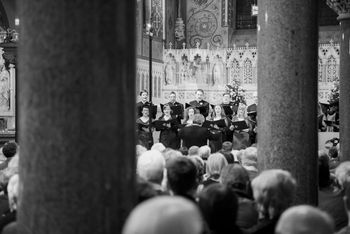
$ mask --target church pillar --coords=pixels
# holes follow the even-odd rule
[[[340,22],[340,30],[341,34],[340,47],[340,68],[339,75],[340,73],[339,95],[340,95],[339,100],[340,134],[340,141],[341,139],[340,147],[342,158],[342,160],[350,160],[350,2],[345,0],[327,0],[327,4],[340,16],[337,18]]]
[[[23,183],[18,214],[19,233],[38,234],[120,233],[125,217],[134,205],[135,151],[134,107],[135,103],[135,1],[125,0],[112,0],[108,1],[94,0],[67,0],[53,1],[39,0],[33,1],[19,0],[21,26],[20,31],[18,92],[19,108],[20,172],[20,178]]]
[[[318,49],[317,0],[306,1],[302,0],[291,1],[287,0],[267,0],[258,2],[259,6],[258,25],[258,118],[258,162],[260,170],[278,168],[290,171],[297,181],[298,185],[296,203],[317,204],[317,122],[316,118],[317,90],[317,53]]]

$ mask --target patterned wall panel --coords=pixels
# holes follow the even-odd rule
[[[194,48],[198,42],[201,48],[207,48],[209,44],[211,48],[220,48],[227,47],[228,35],[228,28],[222,25],[222,3],[225,1],[219,0],[191,0],[187,2],[187,22],[186,26],[187,38],[187,44],[189,48]]]

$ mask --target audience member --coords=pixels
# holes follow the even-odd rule
[[[181,156],[183,157],[178,157],[171,160],[167,165],[167,177],[168,187],[173,195],[177,195],[182,196],[191,200],[195,202],[195,195],[197,188],[198,184],[197,177],[197,169],[194,163],[187,157]]]
[[[160,194],[162,194],[164,190],[161,186],[164,174],[165,164],[165,160],[161,153],[159,151],[155,150],[149,150],[151,151],[147,151],[140,156],[137,161],[137,172],[139,176],[152,184],[154,190],[158,192]]]
[[[348,222],[347,214],[344,206],[343,197],[342,191],[336,187],[331,179],[329,168],[329,159],[327,155],[323,155],[321,154],[318,159],[319,175],[319,179],[318,204],[318,208],[319,208],[329,214],[333,218],[335,226],[336,231],[337,231],[346,226]]]
[[[222,143],[222,147],[220,151],[218,152],[222,154],[223,154],[229,164],[234,163],[234,157],[232,153],[232,143],[228,141],[226,141]]]
[[[342,163],[336,168],[335,173],[336,178],[339,184],[343,191],[343,195],[344,203],[347,215],[349,220],[350,220],[350,162],[348,161]],[[342,228],[337,234],[350,234],[350,223],[348,223],[346,227]]]
[[[166,163],[166,167],[168,164],[168,162],[175,158],[182,156],[184,155],[179,151],[175,150],[174,150],[170,148],[168,148],[164,151],[163,155],[165,159]]]
[[[292,203],[295,198],[296,186],[296,182],[289,172],[279,169],[274,169],[261,172],[262,173],[252,180],[252,186],[254,198],[257,203],[258,210],[260,219],[257,225],[250,229],[250,232],[254,234],[265,234],[274,233],[275,228],[278,220],[280,216]]]
[[[205,179],[203,182],[203,186],[205,187],[213,183],[219,183],[220,173],[221,175],[221,170],[227,165],[228,165],[227,161],[224,156],[220,153],[213,153],[215,154],[211,154],[208,159],[206,165],[206,172]]]
[[[334,234],[334,226],[333,221],[330,216],[326,213],[314,207],[307,205],[298,205],[300,206],[295,206],[288,209],[282,214],[276,228],[276,234],[309,234],[313,233],[318,234]]]
[[[238,226],[235,224],[237,215],[238,205],[238,200],[236,195],[232,189],[224,185],[220,184],[212,184],[203,190],[199,195],[198,205],[208,226],[208,227],[212,234],[231,234],[233,233],[238,234],[242,233]]]
[[[163,153],[164,152],[166,148],[162,143],[158,142],[158,143],[153,144],[151,148],[151,150],[156,150],[160,152],[161,153]]]
[[[137,204],[154,197],[158,195],[160,194],[155,190],[153,185],[149,182],[139,176],[137,176],[136,183],[136,184]]]
[[[180,197],[164,196],[151,199],[140,204],[131,212],[123,228],[122,234],[188,234],[201,234],[203,228],[201,215],[196,205],[186,199]]]
[[[198,155],[199,147],[197,146],[191,146],[188,150],[188,156]]]
[[[211,150],[209,146],[205,145],[203,146],[201,146],[198,151],[198,155],[204,160],[207,160],[209,157],[211,153]]]
[[[3,147],[2,148],[2,154],[5,156],[6,160],[1,163],[0,166],[0,170],[5,170],[3,169],[7,168],[8,164],[13,157],[17,154],[18,150],[19,147],[17,143],[13,141],[5,143]]]
[[[199,184],[203,182],[203,178],[205,173],[205,164],[202,158],[197,155],[194,155],[189,157],[189,159],[195,164],[197,171],[197,183]]]
[[[9,210],[8,210],[0,216],[0,233],[2,232],[4,227],[8,224],[16,221],[16,213],[18,204],[19,184],[19,178],[18,174],[14,175],[10,178],[7,188],[9,204]]]
[[[257,162],[257,148],[255,147],[249,147],[242,151],[242,152],[240,155],[241,159],[241,163],[242,165],[247,171],[251,180],[252,180],[258,175]]]
[[[225,185],[234,190],[238,197],[238,203],[239,203],[237,219],[237,226],[244,230],[249,228],[257,224],[258,218],[258,213],[256,207],[255,201],[253,201],[251,188],[250,181],[248,173],[241,165],[237,164],[229,164],[222,169],[220,179],[221,183]]]

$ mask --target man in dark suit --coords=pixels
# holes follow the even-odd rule
[[[201,114],[205,117],[207,117],[209,113],[209,104],[208,102],[204,100],[204,91],[201,89],[197,89],[195,94],[196,96],[196,100],[194,100],[189,103],[189,105],[195,107],[199,109]]]
[[[203,121],[204,123],[204,119],[203,115],[199,114],[195,114],[194,116],[193,125],[184,127],[179,131],[179,136],[183,141],[183,146],[189,148],[192,146],[196,146],[200,147],[204,145],[207,145],[207,141],[210,140],[215,140],[215,135],[212,134],[208,129],[209,128],[202,127]]]
[[[176,101],[176,93],[172,91],[169,96],[170,101],[168,103],[171,109],[172,107],[172,110],[174,106],[179,106],[181,110],[181,113],[177,115],[176,113],[175,115],[176,117],[179,121],[181,124],[181,119],[183,119],[184,111],[184,105]]]
[[[142,115],[142,110],[143,106],[148,105],[149,107],[150,103],[148,101],[148,91],[144,90],[141,90],[139,96],[140,94],[141,99],[140,101],[136,103],[137,117],[141,117]]]

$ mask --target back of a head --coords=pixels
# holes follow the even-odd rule
[[[174,159],[178,157],[184,156],[183,155],[180,151],[171,149],[168,150],[166,150],[163,154],[163,155],[164,156],[166,163],[167,166],[169,162]]]
[[[202,231],[202,227],[201,216],[197,208],[194,203],[183,198],[170,196],[161,196],[159,197],[153,198],[146,201],[137,206],[130,214],[124,226],[122,233],[125,234],[177,234],[200,234]]]
[[[333,221],[328,214],[314,207],[307,205],[298,205],[300,206],[295,206],[288,209],[282,214],[280,218],[276,227],[276,234],[309,234],[313,233],[322,234],[334,234],[334,226]]]
[[[232,143],[230,141],[227,141],[223,142],[222,146],[222,150],[225,151],[230,151],[231,152],[233,147]]]
[[[155,150],[145,151],[142,155],[139,156],[137,163],[137,171],[139,176],[147,181],[148,181],[159,184],[162,182],[163,178],[164,171],[165,165],[165,160],[163,156],[159,151]]]
[[[210,155],[211,151],[210,147],[207,145],[203,145],[205,146],[201,146],[198,151],[199,156],[204,160],[207,160]]]
[[[225,157],[220,153],[215,153],[210,155],[207,161],[207,170],[206,170],[208,175],[220,175],[221,173],[222,168],[229,164],[228,163]]]
[[[233,189],[242,191],[246,191],[248,185],[250,181],[248,172],[241,165],[237,164],[229,164],[222,169],[220,178],[221,183]]]
[[[17,153],[18,149],[18,144],[16,142],[13,141],[5,143],[2,149],[2,151],[3,155],[7,158],[11,158],[12,157]]]
[[[262,214],[263,215],[270,219],[278,217],[281,213],[291,205],[295,198],[296,188],[296,181],[289,172],[284,170],[278,169],[272,169],[261,172],[257,177],[252,180],[252,186],[254,198],[255,200],[260,206],[265,208],[265,210],[261,210]]]
[[[193,123],[195,124],[202,125],[204,123],[205,119],[203,115],[201,114],[195,114],[194,116]]]
[[[174,159],[170,161],[167,165],[167,176],[168,184],[173,193],[177,195],[188,195],[191,191],[196,189],[197,185],[197,169],[195,165],[188,157],[183,156]]]
[[[336,177],[338,182],[343,188],[348,187],[349,187],[350,183],[350,161],[345,161],[347,162],[343,162],[336,168],[335,173],[335,177]]]
[[[155,143],[151,148],[151,150],[156,150],[162,153],[166,148],[162,143],[158,142],[159,143]]]
[[[243,166],[256,166],[257,164],[257,148],[255,147],[249,147],[245,149],[240,156],[241,156],[241,161]]]
[[[233,190],[224,185],[216,183],[217,184],[212,184],[205,188],[199,195],[199,199],[198,204],[201,211],[209,227],[212,231],[216,231],[220,234],[220,231],[227,231],[231,230],[234,226],[236,220],[238,208],[238,199],[236,195]]]
[[[188,156],[198,155],[199,147],[197,146],[191,146],[188,151]]]
[[[136,156],[138,157],[142,154],[148,150],[143,146],[141,145],[136,145]]]

